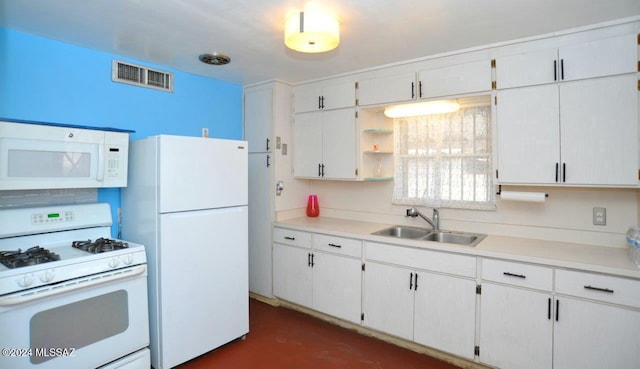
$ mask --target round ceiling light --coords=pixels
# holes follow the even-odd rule
[[[339,28],[339,24],[337,20],[327,15],[313,11],[306,11],[293,14],[287,18],[285,26],[284,39],[286,46],[296,51],[307,53],[318,53],[328,51],[337,47],[340,41]]]
[[[212,53],[214,54],[203,54],[199,56],[199,60],[204,63],[212,65],[224,65],[229,64],[231,60],[229,56],[222,54],[216,53]]]

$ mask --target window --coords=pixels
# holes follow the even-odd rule
[[[458,112],[443,114],[398,118],[394,119],[395,143],[395,181],[393,197],[393,204],[418,205],[436,207],[492,210],[495,209],[495,193],[493,189],[491,133],[491,108],[488,101],[480,106],[463,106]]]

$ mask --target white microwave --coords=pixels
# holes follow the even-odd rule
[[[87,188],[126,187],[127,182],[129,131],[110,129],[91,129],[75,126],[48,124],[36,124],[32,122],[0,121],[0,190],[52,189],[65,188]]]

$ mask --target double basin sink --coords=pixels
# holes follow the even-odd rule
[[[447,243],[474,247],[484,239],[487,235],[453,231],[433,230],[415,227],[395,225],[372,233],[374,235],[378,235],[403,239],[407,239],[429,241],[443,243]]]

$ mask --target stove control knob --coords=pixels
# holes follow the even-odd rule
[[[34,281],[34,279],[32,275],[24,275],[19,278],[17,282],[19,286],[24,288],[28,287],[32,286],[31,285]]]
[[[48,283],[52,282],[55,276],[54,271],[52,270],[47,270],[42,273],[41,273],[39,277],[40,281],[44,283]]]
[[[111,258],[108,264],[110,268],[114,268],[118,267],[119,263],[119,259],[115,257],[113,258]]]
[[[131,265],[133,263],[134,259],[133,255],[129,254],[124,256],[124,264],[129,265]]]

